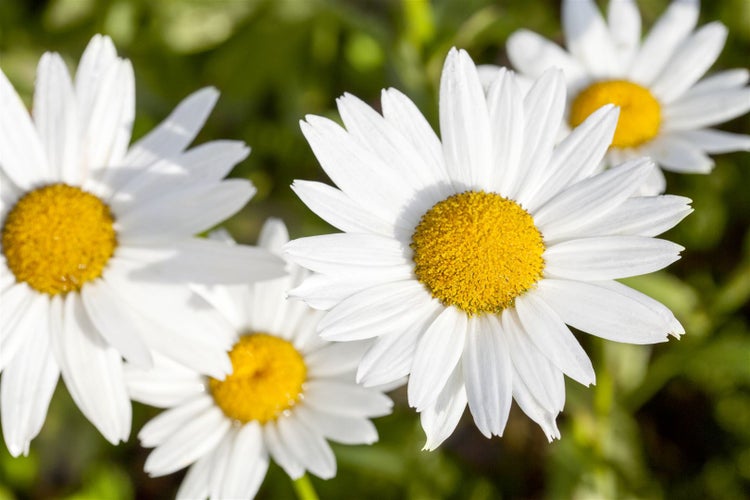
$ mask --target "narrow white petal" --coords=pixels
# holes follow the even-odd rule
[[[657,76],[672,57],[676,49],[692,31],[697,23],[699,12],[699,0],[674,0],[670,4],[664,14],[659,18],[645,38],[638,52],[631,65],[630,78],[637,82],[648,86]]]
[[[617,73],[617,53],[611,35],[598,7],[593,0],[562,0],[562,22],[568,49],[587,69],[590,74],[598,78],[605,78]]]
[[[615,209],[640,188],[643,179],[654,166],[648,158],[641,158],[603,172],[576,183],[552,198],[533,213],[535,224],[544,236],[546,243],[560,238],[575,237],[579,228],[597,219],[606,217],[608,213]]]
[[[663,136],[649,144],[647,148],[644,148],[644,153],[648,155],[664,169],[682,173],[700,173],[705,174],[710,173],[714,166],[714,161],[697,146],[675,133]]]
[[[160,445],[181,428],[188,422],[194,420],[197,416],[205,412],[214,405],[213,399],[209,396],[205,395],[199,395],[180,405],[169,409],[161,413],[146,423],[141,429],[138,434],[138,438],[142,446],[147,447],[155,447]]]
[[[627,68],[641,41],[641,18],[639,10],[635,0],[618,0],[609,2],[607,16],[608,29],[622,65]]]
[[[156,407],[165,408],[176,406],[203,393],[205,389],[205,379],[194,371],[154,351],[153,356],[155,362],[153,368],[146,370],[137,368],[129,364],[124,365],[124,374],[126,383],[131,399]]]
[[[487,178],[492,168],[491,157],[491,141],[489,119],[484,91],[473,61],[465,51],[452,49],[447,56],[443,69],[440,84],[440,100],[439,105],[440,127],[446,166],[456,190],[480,189],[487,185]]]
[[[59,369],[49,345],[49,336],[52,332],[47,324],[45,327],[25,332],[25,341],[19,352],[4,368],[0,390],[0,410],[2,414],[2,426],[4,440],[10,454],[15,457],[28,454],[30,441],[39,433],[46,418],[47,410],[59,376]],[[61,316],[53,317],[50,311],[45,311],[42,317],[44,322],[63,321]],[[55,308],[54,313],[60,313],[59,308]]]
[[[750,87],[711,91],[692,96],[686,96],[664,108],[663,127],[665,131],[677,131],[709,127],[729,120],[747,113],[750,109]]]
[[[116,49],[110,37],[97,34],[93,36],[83,53],[75,75],[75,89],[81,112],[82,118],[88,119],[96,97],[102,84],[102,80],[109,68],[118,62]]]
[[[3,311],[0,315],[0,371],[12,360],[23,344],[27,336],[34,331],[47,328],[43,321],[46,316],[45,312],[49,307],[49,298],[45,295],[36,293],[25,283],[17,283],[0,294],[0,301]]]
[[[283,245],[289,241],[289,233],[287,228],[282,219],[270,217],[264,222],[258,237],[258,246],[266,249],[280,256],[283,252]]]
[[[342,416],[357,417],[375,417],[390,414],[393,403],[389,398],[381,393],[352,383],[335,380],[314,380],[306,382],[304,389],[304,398],[305,404],[314,409],[324,412],[337,414]]]
[[[393,225],[374,215],[369,211],[364,209],[347,195],[340,190],[318,182],[295,180],[291,188],[309,209],[331,225],[344,232],[359,232],[379,234],[385,236],[394,236],[394,231]]]
[[[378,433],[372,422],[368,418],[343,416],[316,410],[309,408],[304,405],[298,405],[294,411],[299,420],[304,422],[309,428],[314,429],[330,440],[344,444],[354,445],[359,444],[372,444],[378,440]]]
[[[673,227],[693,211],[690,206],[691,200],[684,197],[669,195],[653,196],[634,197],[627,200],[618,207],[608,213],[606,217],[594,220],[578,229],[579,237],[615,235],[656,236]]]
[[[565,241],[548,247],[543,255],[545,262],[545,276],[550,277],[580,280],[601,280],[616,279],[649,273],[663,268],[680,258],[679,253],[684,248],[669,241],[654,238],[635,236],[604,236]]]
[[[204,124],[209,114],[213,108],[219,95],[218,91],[211,87],[206,87],[193,93],[180,102],[170,115],[154,129],[138,141],[132,146],[123,160],[123,164],[135,169],[148,165],[160,158],[182,152],[193,140]]]
[[[685,94],[684,98],[692,97],[708,93],[713,93],[717,91],[722,91],[739,88],[745,86],[750,80],[750,70],[742,68],[740,69],[733,69],[716,72],[707,77],[700,80],[691,88]]]
[[[209,498],[223,498],[222,491],[225,475],[229,466],[230,455],[233,447],[233,441],[237,434],[239,428],[232,426],[215,447],[209,452],[203,455],[203,457],[210,456],[211,464],[208,474]]]
[[[540,351],[556,366],[567,375],[582,384],[587,386],[595,382],[595,374],[590,360],[576,339],[554,310],[540,297],[531,292],[517,298],[515,307],[521,324],[526,332]]]
[[[635,299],[621,292],[625,286],[615,282],[593,283],[563,280],[543,280],[538,284],[537,291],[540,297],[556,311],[564,322],[580,330],[610,340],[635,344],[648,344],[665,342],[670,334],[678,335],[684,332],[673,332],[672,329],[677,322],[672,313],[665,307],[656,301],[647,298],[649,302]]]
[[[191,464],[207,453],[214,449],[231,427],[231,421],[227,419],[220,409],[212,406],[187,421],[151,452],[144,465],[144,470],[153,477],[164,475],[177,471]]]
[[[285,443],[278,429],[278,420],[266,424],[263,429],[265,443],[273,460],[284,470],[291,479],[296,479],[304,475],[305,469],[292,452],[292,449],[297,443]]]
[[[555,149],[548,165],[541,173],[541,178],[534,196],[527,201],[527,209],[533,212],[538,207],[550,198],[570,185],[588,177],[598,170],[612,140],[619,116],[619,109],[612,105],[605,105],[590,115],[558,144]]]
[[[494,435],[502,436],[508,418],[512,399],[512,366],[508,347],[503,338],[505,334],[495,315],[484,315],[469,320],[470,330],[466,338],[466,345],[462,358],[463,374],[470,411],[479,430],[485,437],[490,438]]]
[[[79,174],[80,150],[80,135],[77,103],[69,73],[61,57],[53,53],[45,53],[39,61],[34,96],[33,116],[40,140],[44,145],[51,175],[69,184],[78,184],[81,180]]]
[[[697,148],[711,154],[729,153],[739,151],[750,151],[750,135],[732,133],[719,130],[709,129],[700,129],[696,130],[687,130],[674,134],[675,136],[685,140]]]
[[[524,29],[520,29],[511,34],[506,43],[506,50],[513,67],[522,73],[533,78],[538,78],[551,67],[557,67],[563,70],[566,81],[570,84],[581,80],[586,77],[586,73],[580,62],[558,45],[531,31]]]
[[[65,298],[62,325],[58,325],[59,331],[50,334],[51,343],[65,383],[72,398],[85,416],[92,422],[107,440],[114,444],[126,440],[130,432],[131,420],[131,407],[125,385],[120,354],[100,337],[85,310],[79,295],[75,293],[68,293]],[[60,301],[52,300],[53,307],[60,307]]]
[[[359,361],[367,348],[367,343],[351,342],[343,343],[331,343],[305,356],[305,363],[307,367],[307,376],[310,378],[319,378],[332,377],[353,371],[357,368]]]
[[[413,319],[422,315],[429,302],[429,297],[421,283],[411,280],[383,284],[360,292],[343,301],[328,312],[318,325],[318,331],[324,339],[338,341],[359,340],[403,330]]]
[[[523,148],[524,128],[524,114],[522,93],[516,82],[513,73],[501,68],[500,72],[490,86],[487,98],[490,117],[491,135],[493,142],[493,181],[489,188],[501,194],[514,193],[523,175],[520,161]]]
[[[200,498],[205,498],[209,496],[209,489],[208,487],[210,478],[209,476],[212,463],[212,454],[205,455],[190,467],[181,484],[176,495],[176,500],[194,500]]]
[[[236,434],[222,482],[221,498],[251,498],[255,496],[265,476],[269,463],[268,453],[265,446],[260,425],[256,422],[250,422],[242,427]]]
[[[323,437],[315,430],[309,428],[297,418],[295,414],[285,417],[277,419],[278,431],[286,443],[294,443],[291,451],[299,462],[304,468],[322,479],[330,479],[336,475],[336,460],[330,447]]]
[[[713,22],[703,26],[688,38],[679,48],[650,87],[651,93],[662,103],[668,104],[673,102],[681,96],[711,67],[718,57],[725,43],[728,30],[724,25],[718,22]]]
[[[110,284],[103,278],[92,283],[86,284],[81,291],[81,296],[85,310],[99,333],[108,344],[113,347],[129,362],[139,367],[148,368],[153,365],[153,360],[150,352],[143,339],[146,336],[151,335],[149,331],[139,331],[134,317],[136,313],[123,304]]]
[[[539,424],[550,442],[555,438],[560,439],[560,434],[556,422],[556,417],[559,411],[550,411],[540,404],[535,395],[525,384],[521,377],[514,377],[513,382],[513,397],[518,404],[522,411],[538,424]]]
[[[361,291],[390,281],[411,279],[411,269],[404,269],[400,276],[384,275],[377,272],[352,272],[345,275],[336,275],[332,276],[320,274],[314,274],[306,278],[302,284],[288,292],[289,298],[302,299],[311,307],[318,309],[328,310],[349,297]]]
[[[28,191],[40,183],[52,178],[43,146],[26,108],[4,73],[0,70],[0,126],[0,163],[3,173],[19,188],[24,191]]]
[[[468,323],[466,314],[455,307],[447,307],[427,329],[418,342],[408,386],[408,397],[409,405],[420,411],[424,410],[427,406],[435,402],[453,370],[461,358],[467,333]]]
[[[426,442],[422,450],[431,451],[435,449],[451,435],[457,426],[467,404],[467,399],[460,362],[451,373],[435,401],[424,409],[420,414],[420,421],[426,436]]]

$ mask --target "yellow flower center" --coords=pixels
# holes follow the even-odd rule
[[[620,107],[619,118],[612,143],[613,147],[621,148],[636,147],[654,138],[658,133],[661,122],[661,108],[659,103],[648,89],[632,82],[621,80],[613,80],[594,83],[581,92],[573,102],[570,114],[570,125],[575,127],[582,123],[590,114],[606,104],[614,104]]]
[[[85,283],[100,277],[117,244],[113,217],[108,206],[95,196],[79,188],[63,184],[52,184],[29,192],[20,199],[7,215],[2,231],[2,250],[9,268],[18,282],[25,282],[36,291],[52,295],[80,290]]]
[[[413,234],[411,246],[417,279],[438,299],[446,306],[456,306],[471,315],[486,313],[497,313],[512,305],[515,298],[527,291],[541,278],[544,265],[542,255],[545,249],[542,237],[531,216],[518,204],[495,193],[467,191],[450,197],[437,203],[423,215]]]
[[[302,393],[307,371],[303,358],[290,342],[277,337],[261,333],[253,333],[240,338],[229,354],[234,371],[222,381],[213,378],[209,378],[209,386],[215,402],[222,410],[226,416],[242,423],[253,421],[264,423],[277,418],[281,413],[295,405]]]

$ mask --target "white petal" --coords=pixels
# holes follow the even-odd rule
[[[251,498],[255,496],[265,476],[269,463],[268,453],[264,443],[261,428],[257,422],[250,422],[242,427],[236,434],[231,451],[227,461],[227,465],[222,482],[220,498]]]
[[[308,208],[324,220],[341,231],[350,233],[355,232],[373,233],[385,236],[394,236],[394,230],[393,225],[379,218],[363,208],[340,190],[318,182],[295,180],[291,187],[292,189]]]
[[[34,97],[33,117],[40,139],[44,146],[52,176],[69,184],[77,184],[81,181],[79,172],[80,152],[80,135],[77,103],[69,73],[61,57],[57,54],[45,53],[41,58],[38,66]]]
[[[258,237],[258,246],[266,249],[275,254],[280,255],[283,253],[282,246],[290,240],[288,230],[282,219],[270,217],[264,223]]]
[[[360,292],[343,301],[328,312],[318,325],[318,331],[323,339],[340,341],[359,340],[403,330],[413,319],[423,314],[429,299],[421,283],[412,280],[383,284]]]
[[[462,375],[462,370],[460,362],[451,373],[435,401],[424,409],[420,414],[420,421],[426,436],[426,442],[422,450],[431,451],[435,449],[453,433],[463,413],[467,403],[467,398]]]
[[[129,362],[143,368],[150,368],[153,364],[152,356],[143,339],[152,332],[139,330],[134,319],[135,312],[127,308],[121,301],[109,283],[103,279],[85,285],[81,291],[81,297],[87,314],[99,333],[109,345],[113,347]]]
[[[750,151],[750,135],[732,133],[719,130],[709,129],[700,129],[696,130],[687,130],[674,134],[675,136],[685,140],[697,148],[711,154],[728,153],[738,151]]]
[[[531,292],[516,298],[515,307],[520,321],[525,331],[540,351],[556,366],[567,375],[583,385],[589,385],[595,383],[595,374],[590,360],[576,339],[554,310],[544,302],[542,298]]]
[[[440,127],[446,166],[457,191],[464,191],[470,189],[480,189],[487,185],[487,178],[492,168],[490,147],[491,143],[489,119],[484,91],[478,76],[474,63],[465,51],[452,49],[449,53],[444,64],[440,84],[440,100],[439,105]]]
[[[181,484],[176,495],[176,499],[181,500],[194,500],[199,498],[203,499],[209,496],[209,478],[212,462],[212,454],[205,455],[190,467]]]
[[[30,441],[39,433],[45,420],[50,400],[57,384],[59,369],[49,345],[49,336],[51,332],[48,325],[25,333],[25,341],[18,353],[3,370],[0,399],[1,404],[3,437],[10,454],[15,457],[28,454]],[[47,322],[62,321],[61,317],[53,317],[46,310],[42,317]]]
[[[581,280],[601,280],[616,279],[644,274],[661,269],[679,259],[679,253],[684,248],[667,240],[636,236],[604,236],[565,241],[548,247],[543,256],[545,263],[545,276]]]
[[[304,422],[309,428],[314,429],[330,440],[344,444],[354,445],[359,444],[372,444],[378,440],[378,433],[371,421],[366,418],[343,416],[316,410],[309,408],[304,405],[298,405],[294,411],[299,420]]]
[[[524,413],[541,426],[550,443],[555,438],[560,438],[560,434],[555,420],[559,411],[550,411],[543,407],[536,398],[533,392],[527,388],[521,377],[514,377],[513,382],[513,396],[515,400]]]
[[[109,69],[118,62],[116,49],[110,37],[97,34],[93,36],[83,53],[75,75],[75,88],[81,112],[81,116],[86,118],[91,114],[91,109],[102,84],[102,79]]]
[[[727,35],[727,28],[719,22],[713,22],[702,27],[687,39],[676,52],[650,87],[651,93],[662,103],[668,104],[673,102],[685,93],[710,67],[717,59],[725,43]]]
[[[314,271],[328,274],[334,272],[346,272],[348,267],[371,268],[381,268],[393,266],[410,266],[409,258],[411,251],[396,239],[372,234],[352,233],[337,233],[296,239],[284,245],[284,252],[294,262]]]
[[[355,370],[364,352],[367,347],[367,343],[351,342],[344,343],[331,343],[305,356],[305,363],[307,366],[307,376],[310,378],[320,378],[331,377],[351,372]]]
[[[746,85],[750,79],[750,70],[743,69],[733,69],[716,72],[707,77],[702,79],[686,92],[684,98],[692,97],[708,93],[713,93],[717,91],[723,91],[731,89],[735,89]]]
[[[382,416],[390,413],[393,403],[388,397],[376,391],[364,388],[356,384],[334,380],[313,380],[306,382],[304,389],[304,402],[311,408],[319,411],[351,417],[371,417]]]
[[[598,78],[609,77],[618,73],[618,60],[615,46],[606,24],[597,6],[593,0],[563,0],[562,7],[562,22],[568,49],[587,69],[590,74]]]
[[[563,373],[537,348],[532,339],[521,324],[516,311],[512,309],[508,309],[502,312],[502,326],[512,362],[513,370],[512,374],[514,390],[517,385],[517,378],[533,394],[536,401],[547,411],[556,414],[562,410],[565,400],[565,389]]]
[[[537,294],[558,313],[564,322],[580,330],[614,341],[635,344],[648,344],[665,342],[670,334],[681,335],[684,331],[672,332],[674,326],[679,324],[668,309],[656,301],[644,296],[638,300],[622,292],[624,285],[614,282],[591,283],[562,280],[542,280],[537,286]]]
[[[548,165],[541,173],[541,177],[537,190],[532,198],[527,201],[527,209],[533,212],[538,207],[554,195],[572,184],[588,177],[598,170],[604,156],[611,143],[616,128],[619,115],[619,109],[612,105],[605,105],[587,117],[585,121],[578,126],[557,145]]]
[[[322,479],[330,479],[336,475],[336,463],[333,452],[327,442],[317,431],[310,429],[299,420],[295,414],[286,417],[282,417],[277,420],[278,431],[286,443],[294,443],[290,450],[303,467]]]
[[[520,161],[523,148],[524,124],[523,94],[516,83],[514,75],[502,68],[498,75],[489,88],[487,99],[490,116],[491,134],[493,142],[493,181],[489,189],[502,194],[515,192],[518,184],[523,177],[522,166]]]
[[[634,0],[616,0],[609,2],[607,16],[608,29],[622,65],[626,68],[634,56],[641,40],[641,19],[640,12],[636,3]]]
[[[143,447],[156,447],[164,443],[167,439],[181,428],[183,428],[187,422],[194,420],[199,415],[204,413],[209,409],[214,406],[214,400],[208,395],[198,395],[190,400],[169,409],[161,413],[146,423],[141,429],[138,434],[138,439]]]
[[[673,227],[693,211],[688,198],[670,195],[659,196],[635,197],[627,200],[621,205],[608,213],[606,217],[592,221],[578,229],[579,236],[630,235],[639,236],[656,236]]]
[[[42,144],[25,106],[2,71],[0,71],[0,107],[3,111],[0,115],[0,165],[4,174],[19,188],[24,191],[28,191],[40,183],[52,178]]]
[[[25,283],[17,283],[1,293],[0,298],[4,312],[0,316],[0,369],[6,366],[14,357],[28,336],[34,331],[47,328],[43,321],[46,316],[45,312],[49,307],[49,299],[47,295],[36,293]]]
[[[276,421],[268,422],[263,429],[265,443],[268,448],[270,454],[276,463],[286,472],[288,476],[294,480],[304,475],[305,469],[292,452],[292,450],[296,443],[285,443],[278,429],[278,420]]]
[[[365,289],[396,280],[411,279],[411,269],[403,269],[400,276],[384,275],[377,272],[352,272],[345,275],[337,275],[333,276],[318,274],[314,274],[305,279],[302,284],[288,292],[290,298],[303,299],[311,308],[328,310],[349,297]]]
[[[153,477],[169,474],[190,465],[201,457],[215,448],[231,427],[231,423],[219,408],[212,406],[207,409],[186,422],[172,433],[156,448],[149,455],[144,465],[144,470]]]
[[[643,41],[639,51],[631,64],[630,77],[634,81],[648,86],[657,76],[672,57],[676,49],[692,31],[697,23],[699,12],[699,0],[674,0],[670,4],[664,14],[659,18]]]
[[[179,237],[191,236],[206,230],[221,222],[235,213],[247,203],[256,191],[252,184],[244,179],[232,179],[217,183],[205,184],[184,189],[178,192],[140,203],[132,209],[118,216],[116,224],[118,235],[127,244],[135,244],[139,242],[163,241]]]
[[[710,173],[714,166],[714,161],[695,145],[676,134],[669,134],[661,137],[649,144],[647,148],[644,148],[644,153],[653,158],[660,166],[666,170],[684,173],[701,173],[705,174]]]
[[[125,386],[120,354],[101,339],[86,312],[78,293],[66,294],[63,312],[64,320],[56,332],[51,332],[51,343],[65,383],[72,398],[83,413],[97,428],[107,440],[113,444],[126,440],[130,432],[131,420],[131,407]],[[52,300],[53,309],[61,307],[61,300]]]
[[[538,79],[526,95],[524,102],[525,117],[523,150],[521,164],[524,174],[517,193],[508,193],[511,197],[523,205],[530,201],[534,192],[538,191],[552,155],[553,148],[562,120],[565,103],[565,83],[561,72],[556,69],[550,69]]]
[[[597,219],[604,217],[638,190],[646,174],[654,167],[652,162],[645,157],[608,170],[579,182],[559,193],[533,213],[535,224],[544,236],[545,243],[561,238],[575,237],[579,228]]]
[[[490,438],[494,435],[502,436],[508,418],[512,399],[512,366],[508,347],[503,339],[505,334],[495,316],[486,314],[469,320],[470,330],[466,338],[466,344],[462,358],[463,374],[469,407],[477,427],[485,437]]]
[[[685,97],[671,104],[663,110],[663,130],[668,131],[674,131],[703,128],[724,122],[747,113],[750,108],[750,88],[718,90]]]
[[[579,62],[561,47],[539,35],[526,29],[521,29],[512,33],[506,43],[506,51],[513,66],[520,72],[533,78],[538,78],[551,67],[557,67],[562,69],[568,84],[577,82],[586,77],[586,72]]]
[[[166,408],[178,405],[201,394],[205,391],[205,379],[193,370],[173,361],[157,352],[153,353],[155,362],[154,367],[148,370],[140,369],[125,363],[124,372],[126,383],[131,399],[156,407]]]
[[[128,152],[122,163],[127,166],[136,169],[150,164],[162,157],[171,156],[184,150],[193,140],[202,127],[215,104],[219,94],[217,90],[211,87],[207,87],[193,93],[180,102],[170,115],[154,129],[134,144]]]
[[[408,397],[409,405],[420,411],[424,410],[427,406],[435,402],[453,370],[461,358],[468,326],[466,314],[455,307],[447,307],[427,329],[418,342],[408,386]]]

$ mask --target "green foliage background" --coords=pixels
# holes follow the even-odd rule
[[[394,392],[395,414],[377,421],[382,441],[371,447],[335,447],[340,471],[333,481],[312,480],[322,498],[468,498],[750,498],[750,306],[750,154],[738,153],[718,157],[716,170],[709,176],[668,176],[668,192],[693,198],[695,213],[666,236],[686,247],[683,258],[666,271],[628,281],[671,307],[688,330],[682,340],[651,347],[623,345],[578,335],[597,368],[598,384],[589,390],[567,380],[568,403],[559,419],[563,440],[549,444],[536,426],[515,407],[504,437],[487,440],[476,431],[467,413],[454,435],[435,453],[422,452],[423,438],[416,414],[408,408],[403,392]],[[205,85],[217,86],[223,95],[197,142],[221,138],[243,139],[253,147],[253,153],[232,175],[250,178],[260,190],[248,206],[226,224],[238,240],[252,244],[265,217],[282,216],[295,237],[332,231],[299,202],[288,187],[294,178],[326,180],[299,130],[298,121],[309,113],[336,117],[335,98],[347,90],[378,107],[380,88],[396,87],[412,97],[435,126],[437,82],[444,57],[452,45],[466,48],[477,62],[508,64],[502,47],[511,31],[526,26],[560,42],[559,1],[499,0],[383,0],[202,0],[0,0],[0,66],[30,106],[36,63],[45,50],[59,51],[73,69],[90,37],[97,32],[111,35],[120,53],[134,62],[137,86],[136,138],[155,125],[187,94]],[[13,459],[0,446],[0,498],[118,499],[171,497],[182,474],[150,479],[141,471],[147,451],[140,448],[135,437],[140,426],[158,411],[136,404],[130,442],[113,448],[87,423],[60,383],[45,426],[27,458]],[[704,2],[700,21],[721,20],[731,29],[728,42],[715,69],[747,66],[750,52],[750,1],[744,0]],[[294,494],[286,475],[272,466],[258,498],[291,498]],[[645,24],[649,27],[666,6],[666,0],[640,1]],[[722,127],[727,130],[750,133],[750,118],[744,116]]]

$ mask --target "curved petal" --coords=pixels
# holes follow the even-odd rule
[[[304,468],[322,479],[328,479],[334,477],[336,473],[336,461],[330,446],[318,432],[309,428],[297,418],[295,414],[277,419],[278,431],[286,443],[294,443],[290,450]]]
[[[693,211],[690,206],[691,200],[684,197],[669,195],[661,196],[642,196],[630,198],[602,218],[594,220],[578,229],[579,237],[615,235],[656,236],[673,227]]]
[[[570,85],[587,77],[586,72],[580,62],[559,46],[536,33],[525,29],[519,29],[511,34],[506,43],[507,54],[514,68],[524,74],[534,78],[538,78],[551,67],[557,67],[563,70],[566,82]]]
[[[729,153],[739,151],[750,151],[750,135],[732,133],[719,130],[709,129],[700,129],[696,130],[686,130],[673,135],[688,142],[697,148],[711,154]]]
[[[453,433],[467,405],[467,397],[462,374],[462,369],[460,361],[450,374],[444,386],[440,391],[436,399],[420,412],[420,421],[426,436],[426,442],[422,450],[433,451]]]
[[[721,71],[714,73],[707,77],[700,80],[684,94],[684,98],[692,97],[708,93],[713,93],[717,91],[723,91],[731,89],[735,89],[746,85],[750,79],[750,70],[744,68]]]
[[[524,114],[522,93],[515,80],[513,74],[502,67],[497,76],[490,85],[487,98],[490,116],[491,136],[493,140],[493,181],[488,188],[501,194],[509,195],[516,192],[516,188],[523,176],[521,161],[521,156],[523,149],[524,127]]]
[[[734,88],[703,93],[684,97],[671,104],[663,110],[663,128],[665,132],[678,131],[708,127],[724,122],[747,113],[750,109],[750,88]]]
[[[381,393],[352,383],[332,379],[326,380],[315,380],[306,382],[304,389],[305,399],[305,404],[314,409],[325,412],[351,417],[371,417],[382,416],[390,413],[393,403],[388,397]]]
[[[354,417],[338,415],[312,409],[303,404],[296,407],[294,411],[299,420],[305,423],[307,427],[314,429],[330,440],[344,444],[354,445],[359,444],[372,444],[378,440],[378,433],[371,421],[363,417]]]
[[[597,6],[593,0],[562,0],[562,21],[568,50],[580,61],[584,64],[590,74],[598,78],[609,77],[619,73],[617,53],[607,26]]]
[[[260,426],[257,422],[251,422],[244,425],[235,435],[222,480],[221,494],[216,497],[223,498],[254,498],[266,474],[269,463],[269,459]]]
[[[710,173],[714,166],[714,161],[696,146],[677,134],[671,134],[660,137],[644,148],[644,153],[648,155],[663,168],[666,170],[684,173],[701,173],[705,174]]]
[[[286,443],[279,432],[278,421],[268,422],[263,428],[264,441],[272,458],[287,474],[293,480],[299,478],[304,474],[305,470],[303,466],[292,452],[295,443]]]
[[[627,68],[630,62],[635,55],[641,40],[641,19],[640,12],[636,3],[634,0],[618,0],[609,2],[607,16],[607,25],[620,60],[623,67]]]

